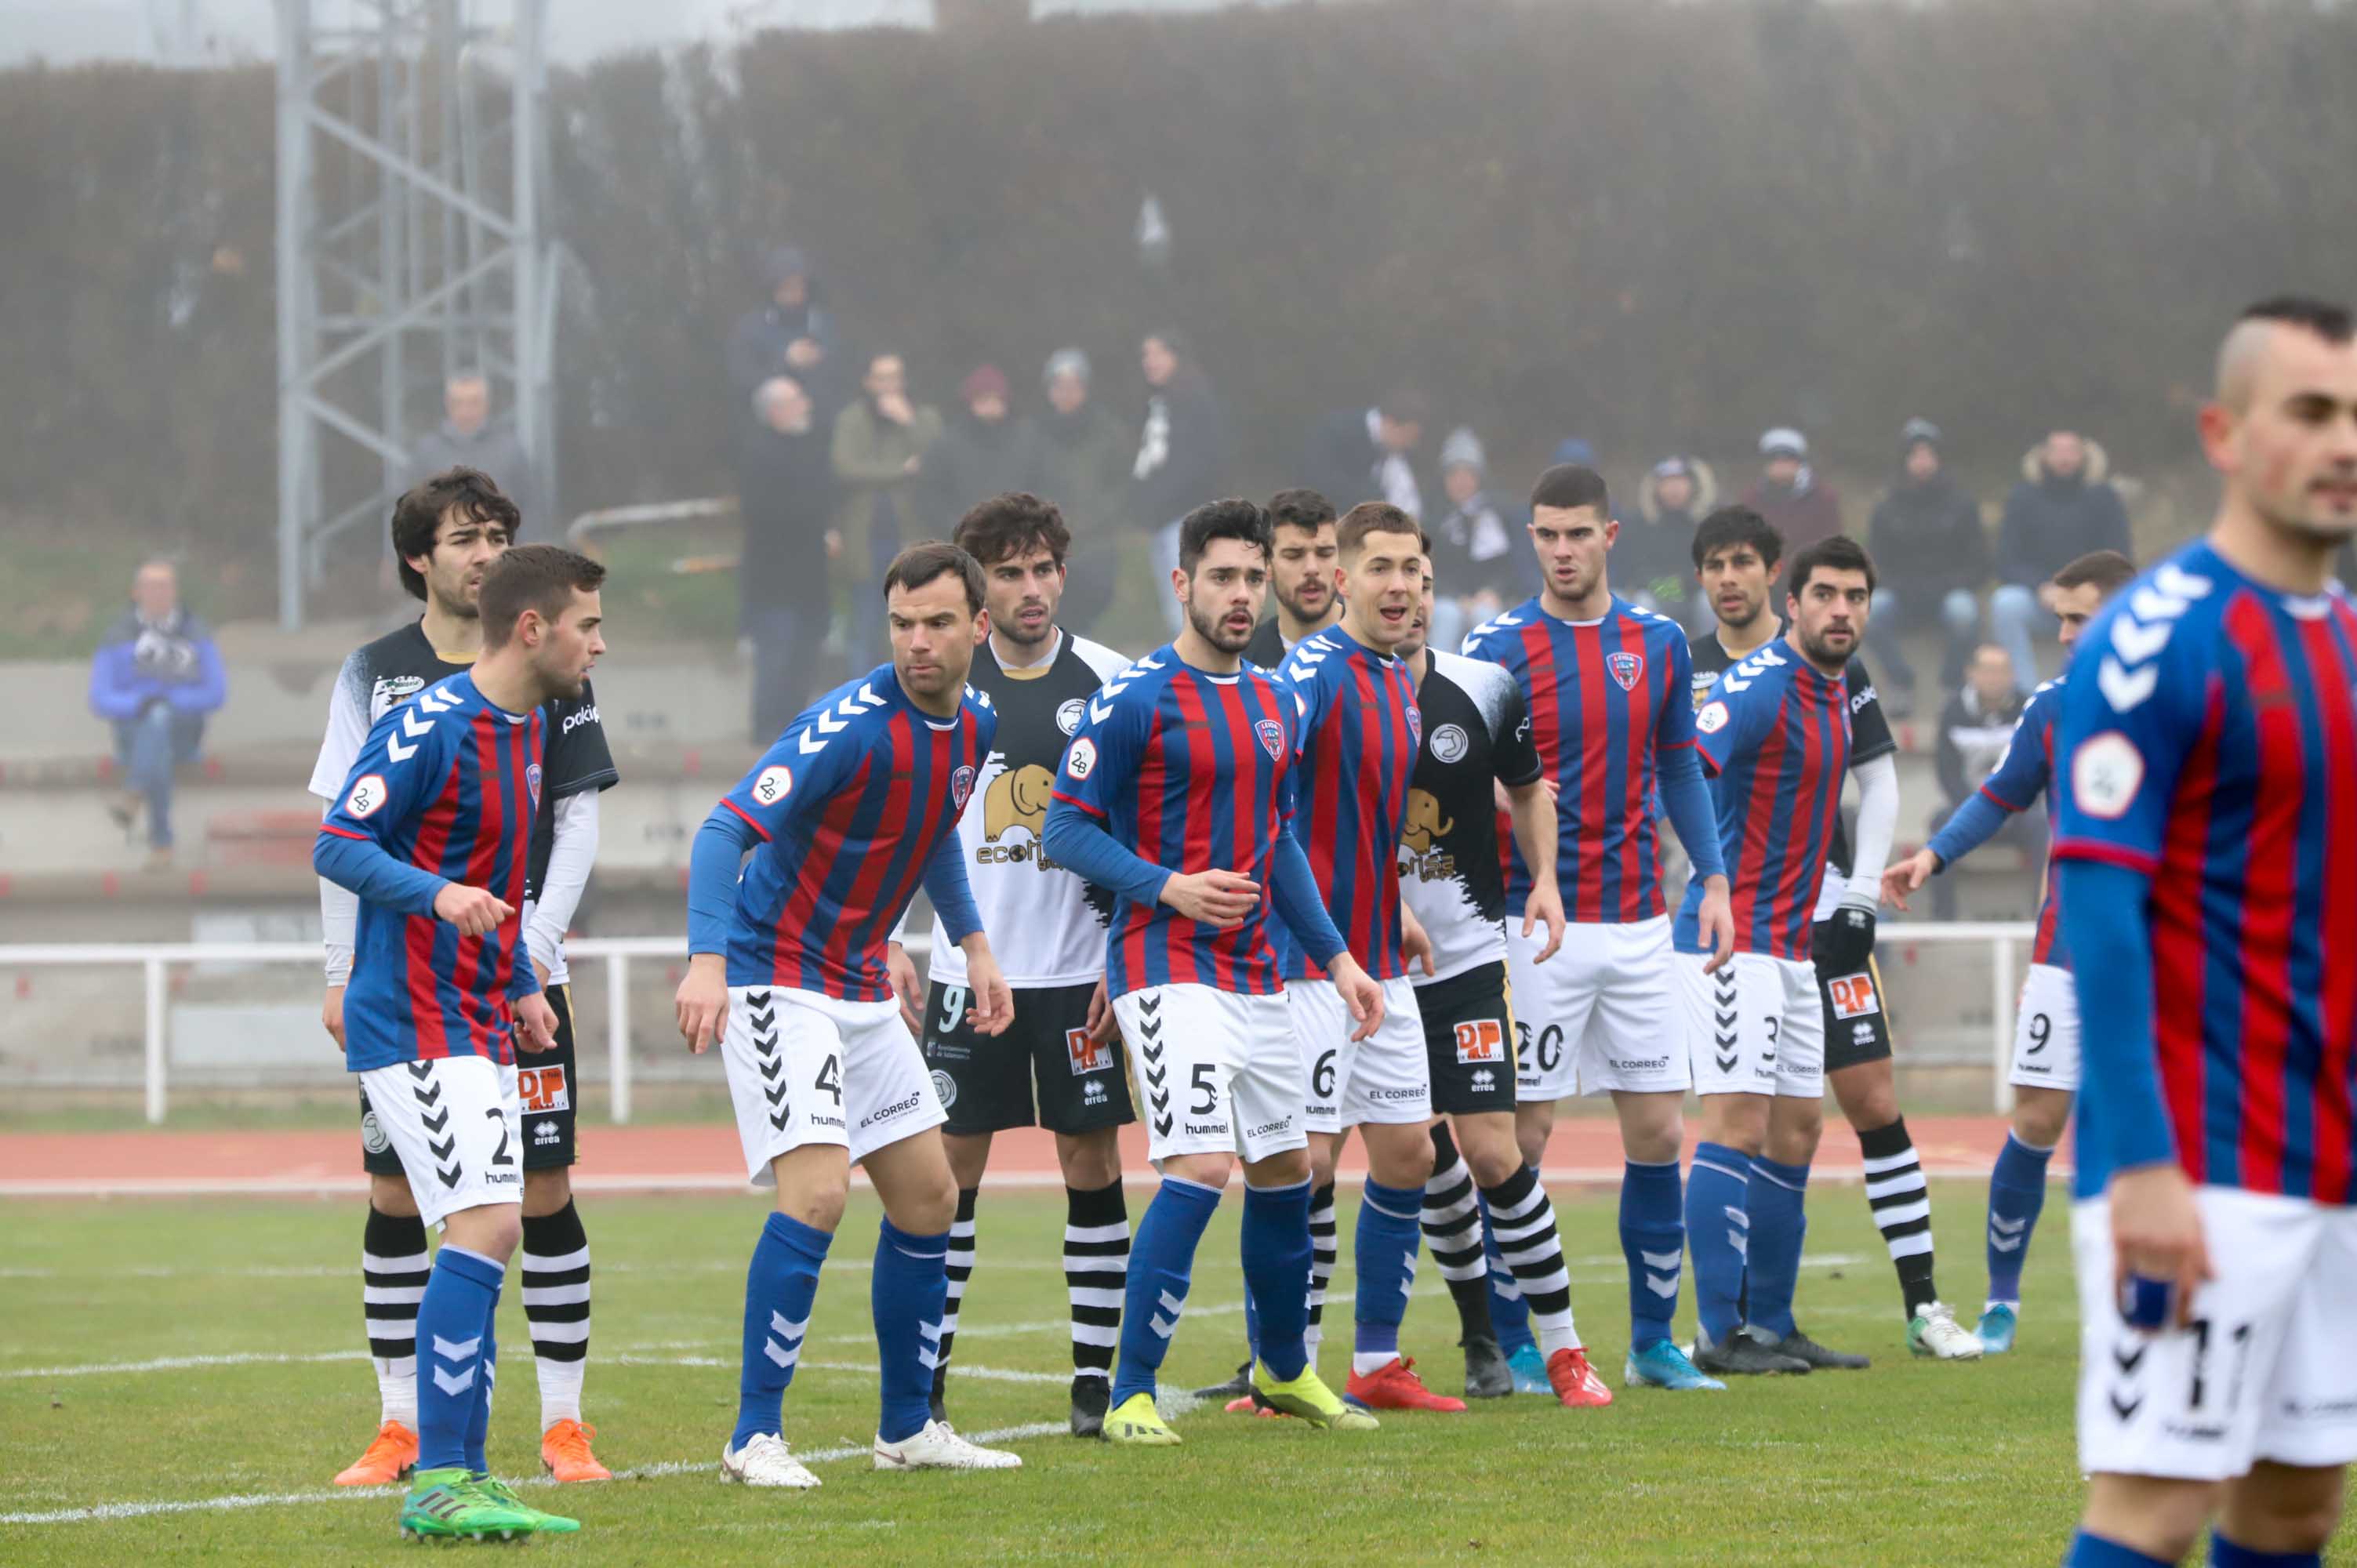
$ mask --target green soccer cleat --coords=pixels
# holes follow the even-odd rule
[[[1182,1440],[1161,1418],[1151,1394],[1141,1391],[1129,1397],[1103,1418],[1103,1435],[1107,1442],[1120,1445],[1163,1446],[1178,1445]]]
[[[538,1531],[540,1515],[518,1503],[512,1506],[479,1487],[472,1475],[460,1467],[417,1470],[400,1515],[400,1530],[405,1538],[420,1541],[518,1541]]]
[[[1342,1402],[1318,1377],[1313,1366],[1306,1366],[1298,1376],[1286,1381],[1276,1380],[1265,1363],[1255,1363],[1252,1374],[1253,1388],[1277,1412],[1306,1421],[1318,1428],[1340,1431],[1374,1431],[1381,1424],[1370,1412]]]
[[[523,1502],[511,1486],[491,1477],[487,1473],[477,1473],[473,1477],[477,1489],[495,1500],[533,1516],[537,1521],[535,1533],[576,1533],[580,1527],[577,1520],[541,1510]]]

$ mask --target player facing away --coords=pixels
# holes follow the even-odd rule
[[[556,1022],[556,1049],[522,1066],[522,1286],[541,1402],[544,1468],[561,1482],[610,1479],[589,1445],[595,1431],[580,1420],[590,1320],[590,1256],[568,1177],[576,1154],[575,1045],[563,940],[597,853],[599,792],[618,780],[593,692],[586,680],[579,693],[547,703],[541,808],[534,812],[522,909],[533,966]],[[327,727],[309,788],[331,810],[372,725],[426,687],[470,667],[483,646],[478,592],[484,574],[511,542],[522,521],[512,502],[480,471],[461,467],[433,476],[400,498],[390,527],[404,585],[425,605],[420,619],[360,648],[346,659],[331,694]],[[361,1457],[334,1478],[339,1486],[383,1486],[410,1473],[418,1452],[415,1317],[430,1266],[426,1233],[399,1158],[361,1090],[361,1156],[371,1192],[361,1257],[364,1320],[381,1395],[380,1427]],[[328,970],[323,1024],[341,1047],[343,1002],[353,958],[358,899],[324,876],[319,886]]]
[[[1731,949],[1729,896],[1695,748],[1687,639],[1679,626],[1612,594],[1606,562],[1618,532],[1602,477],[1580,465],[1558,465],[1542,473],[1533,491],[1530,532],[1543,575],[1542,592],[1468,635],[1465,656],[1503,666],[1524,696],[1535,746],[1554,789],[1557,835],[1555,873],[1569,924],[1553,961],[1541,965],[1540,933],[1507,929],[1507,961],[1517,1029],[1517,1143],[1534,1187],[1560,1099],[1574,1093],[1611,1095],[1625,1152],[1620,1217],[1632,1318],[1627,1382],[1680,1390],[1714,1388],[1671,1339],[1685,1243],[1679,1167],[1689,1066],[1682,1048],[1672,943],[1652,815],[1657,792],[1695,862],[1688,923],[1708,972],[1718,971]],[[1551,1214],[1518,1216],[1490,1204],[1489,1230],[1513,1277],[1517,1300],[1492,1270],[1510,1359],[1539,1358],[1545,1381],[1518,1376],[1517,1385],[1550,1389],[1567,1404],[1607,1405],[1612,1397],[1579,1346]],[[1508,897],[1528,899],[1538,874],[1518,852]],[[1514,1330],[1525,1306],[1537,1322],[1537,1349]],[[1542,1273],[1534,1243],[1559,1260]]]
[[[1860,786],[1856,852],[1836,810],[1813,914],[1811,952],[1823,1004],[1825,1079],[1862,1144],[1868,1205],[1899,1279],[1910,1353],[1945,1359],[1976,1359],[1980,1343],[1938,1299],[1929,1187],[1897,1101],[1890,1032],[1873,951],[1881,874],[1899,818],[1897,746],[1866,665],[1854,655],[1844,670],[1851,735],[1849,771]],[[1717,677],[1779,637],[1784,624],[1769,607],[1781,569],[1782,539],[1757,512],[1731,506],[1705,518],[1691,544],[1697,577],[1718,621],[1715,633],[1695,647],[1695,706],[1706,705]],[[1805,1337],[1793,1347],[1824,1369],[1859,1369],[1869,1359],[1830,1350]]]
[[[516,1051],[550,1052],[557,1025],[533,966],[522,913],[533,821],[541,807],[549,700],[578,696],[602,643],[599,564],[552,545],[514,547],[485,571],[479,597],[484,651],[472,669],[445,678],[372,725],[314,843],[314,868],[360,898],[353,966],[343,1000],[345,1054],[405,1173],[422,1220],[445,1230],[418,1306],[416,1331],[429,1375],[418,1383],[418,1457],[399,1524],[413,1540],[498,1539],[578,1530],[576,1521],[531,1509],[488,1472],[484,1451],[496,1367],[495,1318],[508,1260],[522,1235],[522,1133]]]
[[[2066,1126],[2080,1079],[2080,1022],[2050,857],[2029,970],[2020,997],[2009,1082],[2016,1097],[2007,1137],[1990,1175],[1986,1239],[1988,1286],[1985,1307],[1975,1331],[1987,1355],[2011,1351],[2018,1325],[2022,1270],[2045,1198],[2049,1161]],[[1883,873],[1883,897],[1903,911],[1910,896],[1988,839],[2009,819],[2046,795],[2050,830],[2059,793],[2052,788],[2054,729],[2068,671],[2034,692],[1996,769],[1924,847]],[[2102,551],[2070,561],[2051,580],[2050,604],[2066,657],[2102,605],[2136,575],[2131,561],[2116,552]]]
[[[1313,489],[1295,488],[1277,491],[1265,505],[1275,542],[1270,566],[1270,596],[1275,602],[1275,613],[1257,626],[1243,654],[1245,660],[1270,671],[1278,670],[1286,655],[1302,640],[1340,622],[1343,609],[1335,587],[1338,554],[1336,507]]]
[[[781,1405],[804,1342],[822,1268],[844,1213],[851,1164],[861,1164],[884,1205],[870,1283],[882,1402],[872,1461],[877,1470],[1017,1468],[1018,1456],[973,1444],[929,1410],[946,1293],[946,1256],[957,1195],[939,1132],[945,1114],[888,981],[886,944],[921,882],[965,961],[974,1031],[993,1037],[1011,1023],[1012,1002],[976,914],[955,825],[996,736],[995,708],[965,682],[975,647],[988,630],[981,568],[953,545],[930,542],[901,552],[882,585],[893,658],[806,708],[705,821],[690,855],[689,968],[677,993],[677,1022],[692,1053],[719,1043],[750,1180],[777,1193],[748,1268],[737,1422],[720,1456],[723,1478],[761,1487],[812,1488],[820,1484],[782,1438]]]
[[[2075,1568],[2178,1563],[2211,1525],[2210,1562],[2222,1568],[2316,1568],[2337,1525],[2357,1440],[2357,607],[2330,576],[2333,554],[2357,535],[2357,342],[2346,306],[2284,297],[2247,309],[2225,337],[2199,435],[2223,490],[2212,529],[2135,582],[2086,628],[2074,653],[2054,743],[2061,920],[2084,1020],[2072,1233],[2081,1301],[2080,1468],[2092,1477],[2083,1523],[2063,1561]]]
[[[1792,563],[1787,630],[1720,675],[1694,721],[1716,802],[1718,846],[1733,886],[1734,957],[1714,970],[1698,924],[1704,886],[1691,883],[1676,925],[1678,985],[1704,1126],[1685,1197],[1700,1327],[1694,1361],[1709,1373],[1804,1372],[1818,1365],[1843,1365],[1796,1326],[1792,1311],[1805,1227],[1806,1176],[1822,1131],[1824,1016],[1811,953],[1812,926],[1851,750],[1849,693],[1844,674],[1867,624],[1875,575],[1863,548],[1843,535],[1813,545]]]
[[[932,1389],[932,1414],[941,1420],[960,1308],[976,1260],[978,1192],[996,1131],[1043,1124],[1053,1133],[1067,1199],[1064,1250],[1073,1363],[1071,1428],[1076,1436],[1101,1434],[1131,1243],[1116,1131],[1135,1116],[1102,983],[1111,898],[1045,855],[1045,817],[1065,744],[1102,685],[1128,662],[1114,651],[1060,629],[1056,620],[1071,535],[1056,506],[1021,492],[985,499],[959,521],[953,541],[982,565],[991,632],[976,649],[968,682],[991,701],[998,729],[958,823],[959,844],[979,913],[1015,998],[1014,1024],[997,1036],[980,1034],[967,1020],[970,976],[939,914],[934,916],[929,993],[916,991],[914,968],[897,943],[889,950],[894,975],[947,1115],[942,1139],[958,1191],[948,1259],[948,1290]]]
[[[1194,1252],[1237,1160],[1244,1165],[1242,1261],[1260,1338],[1252,1384],[1273,1407],[1324,1428],[1372,1428],[1375,1417],[1342,1402],[1319,1379],[1304,1346],[1310,1258],[1307,1083],[1267,929],[1272,908],[1301,948],[1324,968],[1366,1040],[1383,1023],[1384,992],[1351,954],[1326,911],[1293,831],[1297,711],[1292,691],[1241,658],[1266,590],[1271,536],[1265,512],[1246,499],[1209,502],[1183,518],[1171,588],[1187,622],[1176,640],[1123,671],[1094,700],[1063,758],[1047,825],[1049,854],[1117,897],[1107,944],[1106,983],[1145,1100],[1150,1156],[1163,1180],[1135,1232],[1105,1436],[1115,1443],[1164,1446],[1180,1441],[1155,1411],[1156,1379],[1188,1298]]]

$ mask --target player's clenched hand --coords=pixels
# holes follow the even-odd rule
[[[1918,850],[1913,855],[1886,868],[1881,878],[1880,895],[1882,901],[1902,911],[1910,909],[1907,895],[1919,891],[1938,869],[1938,859],[1928,846]]]
[[[1259,885],[1232,871],[1214,869],[1194,874],[1171,875],[1165,884],[1159,900],[1189,918],[1224,930],[1239,926],[1258,908],[1262,894]]]
[[[1351,1037],[1355,1044],[1372,1038],[1382,1024],[1385,1015],[1385,1002],[1382,985],[1367,974],[1355,959],[1346,952],[1337,956],[1327,967],[1329,976],[1359,1026]]]
[[[1567,924],[1559,887],[1550,879],[1534,885],[1526,903],[1522,936],[1527,940],[1534,934],[1539,925],[1544,924],[1548,931],[1547,942],[1533,961],[1544,962],[1559,950]]]
[[[692,1054],[701,1054],[721,1038],[726,1027],[729,1000],[724,957],[716,953],[694,954],[675,996],[675,1016],[682,1036]]]
[[[517,1042],[520,1048],[530,1053],[544,1053],[556,1048],[556,1020],[554,1010],[544,993],[535,993],[518,1001],[513,1008],[518,1029]]]
[[[1117,1031],[1117,1018],[1109,1000],[1107,983],[1101,978],[1092,993],[1085,1019],[1085,1027],[1088,1037],[1092,1043],[1103,1044],[1112,1039]]]
[[[975,1003],[968,1011],[968,1018],[975,1033],[985,1036],[1001,1035],[1014,1021],[1013,994],[985,940],[977,933],[961,944],[966,953],[969,988]]]
[[[1711,948],[1711,956],[1703,967],[1706,974],[1716,973],[1730,961],[1733,951],[1735,932],[1731,911],[1731,899],[1727,879],[1722,875],[1706,879],[1703,899],[1697,912],[1697,933]]]
[[[1436,954],[1430,937],[1411,911],[1403,904],[1401,910],[1403,929],[1403,955],[1405,962],[1411,968],[1420,962],[1427,977],[1437,977]]]
[[[888,984],[899,1004],[901,1018],[912,1036],[922,1036],[923,1029],[924,993],[913,961],[901,943],[888,942],[886,950],[886,964]]]
[[[479,936],[496,929],[514,912],[511,906],[485,889],[449,882],[436,894],[433,908],[436,917],[457,927],[462,936]]]
[[[2171,1287],[2174,1325],[2180,1327],[2191,1320],[2194,1294],[2199,1285],[2213,1277],[2200,1215],[2190,1182],[2178,1165],[2168,1163],[2123,1171],[2112,1176],[2108,1191],[2115,1252],[2115,1278],[2125,1283],[2131,1275],[2168,1283]]]

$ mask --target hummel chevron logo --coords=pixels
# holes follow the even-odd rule
[[[1166,1113],[1155,1116],[1153,1126],[1157,1135],[1166,1137],[1169,1135],[1174,1123],[1171,1116]]]
[[[414,1097],[420,1106],[430,1107],[439,1104],[442,1091],[438,1083],[427,1088],[421,1088],[414,1090]]]
[[[1647,1288],[1663,1299],[1673,1300],[1676,1297],[1679,1288],[1679,1281],[1676,1275],[1663,1276],[1649,1273],[1644,1275]]]
[[[429,1061],[416,1060],[404,1064],[411,1075],[421,1082],[430,1078],[434,1071],[433,1064]]]
[[[782,1132],[791,1116],[789,1109],[783,1108],[768,1118],[770,1123],[775,1131]]]
[[[774,1081],[782,1069],[782,1058],[772,1051],[769,1054],[763,1054],[756,1064],[765,1079]]]
[[[439,1142],[429,1140],[429,1150],[437,1162],[451,1159],[455,1150],[455,1136]]]
[[[2105,654],[2098,666],[2097,685],[2114,712],[2127,712],[2141,704],[2152,695],[2157,687],[2159,671],[2157,663],[2130,673],[2114,655]]]
[[[2027,1218],[2008,1219],[1992,1214],[1989,1222],[1992,1230],[2001,1234],[2014,1235],[2022,1231],[2029,1224]]]
[[[403,732],[412,740],[419,739],[431,733],[435,722],[430,718],[421,721],[414,707],[405,707],[401,711]]]
[[[2132,1420],[2140,1409],[2144,1400],[2140,1397],[2133,1401],[2124,1400],[2119,1392],[2114,1391],[2109,1396],[2109,1404],[2116,1419],[2124,1423]]]
[[[445,1395],[453,1397],[469,1391],[475,1383],[476,1369],[470,1365],[460,1374],[453,1376],[436,1366],[433,1372],[434,1381]]]
[[[386,740],[387,756],[394,762],[404,762],[414,756],[419,746],[414,743],[405,745],[396,736],[388,734]]]
[[[2132,1349],[2126,1345],[2115,1347],[2112,1353],[2115,1363],[2123,1375],[2132,1375],[2137,1370],[2148,1348],[2148,1343],[2135,1342]]]
[[[1146,1076],[1149,1085],[1156,1089],[1161,1089],[1167,1080],[1167,1069],[1150,1069]]]
[[[449,693],[446,687],[438,685],[419,696],[415,701],[415,706],[428,713],[436,714],[452,710],[459,705],[458,699]]]
[[[441,1133],[447,1126],[449,1119],[449,1112],[446,1109],[432,1116],[421,1117],[421,1122],[430,1133]]]
[[[786,1084],[780,1082],[773,1087],[764,1090],[766,1100],[770,1106],[781,1109],[789,1088]]]
[[[857,694],[860,703],[866,708],[873,708],[882,705],[884,700],[876,693],[870,685],[863,682]],[[973,690],[970,686],[966,689],[969,694],[973,694]]]
[[[473,1358],[480,1350],[481,1339],[479,1336],[462,1342],[450,1341],[437,1334],[432,1337],[432,1349],[436,1356],[456,1363]]]
[[[1740,1059],[1739,1053],[1733,1055],[1720,1056],[1714,1053],[1713,1060],[1721,1073],[1732,1072]],[[1722,1044],[1731,1044],[1731,1042],[1722,1042]]]
[[[455,1188],[463,1175],[463,1167],[456,1163],[447,1167],[436,1166],[436,1173],[446,1188]]]

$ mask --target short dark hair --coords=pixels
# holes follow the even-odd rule
[[[1544,470],[1534,484],[1529,503],[1534,508],[1541,507],[1566,510],[1594,506],[1600,517],[1610,517],[1609,489],[1603,478],[1593,468],[1577,464],[1557,464]]]
[[[490,566],[483,578],[479,599],[483,644],[488,650],[503,646],[513,633],[523,612],[531,610],[552,621],[560,615],[575,593],[597,592],[607,576],[607,568],[596,560],[555,544],[512,546]]]
[[[955,527],[952,542],[985,568],[1044,547],[1060,569],[1071,546],[1071,535],[1058,506],[1028,492],[1007,492],[989,498],[969,510]]]
[[[1280,490],[1271,497],[1265,508],[1272,530],[1289,528],[1314,534],[1318,529],[1337,521],[1337,508],[1318,491],[1307,488],[1292,488]]]
[[[427,596],[424,576],[408,564],[413,557],[432,555],[441,518],[454,507],[465,517],[483,525],[504,527],[511,541],[521,531],[521,510],[485,472],[463,465],[437,472],[408,489],[395,502],[390,524],[401,582],[410,596],[422,601]]]
[[[974,557],[954,543],[931,540],[905,548],[892,559],[883,579],[882,591],[887,599],[895,586],[912,592],[949,574],[958,574],[963,583],[970,613],[978,615],[985,607],[985,582],[983,570]]]
[[[2136,575],[2137,568],[2128,557],[2115,551],[2103,550],[2083,554],[2068,563],[2055,573],[2051,580],[2057,588],[2069,589],[2093,585],[2104,597],[2107,598]]]
[[[1821,568],[1832,571],[1857,571],[1864,574],[1869,596],[1878,585],[1874,564],[1864,546],[1846,535],[1835,534],[1809,545],[1794,555],[1788,576],[1788,592],[1796,596],[1804,590],[1813,571]]]
[[[1772,568],[1781,557],[1783,542],[1781,534],[1755,510],[1737,503],[1716,509],[1698,524],[1691,542],[1691,558],[1698,573],[1712,553],[1735,546],[1749,545],[1760,555],[1763,564]]]
[[[2357,333],[2357,322],[2349,306],[2313,296],[2286,295],[2271,297],[2247,306],[2237,317],[2237,322],[2262,321],[2299,327],[2337,346],[2348,344]]]
[[[1191,578],[1210,543],[1222,539],[1234,539],[1257,547],[1265,558],[1273,553],[1274,535],[1267,512],[1256,503],[1243,498],[1230,498],[1205,503],[1188,513],[1180,521],[1178,563],[1182,573]]]
[[[1384,419],[1400,424],[1412,424],[1421,426],[1430,419],[1430,402],[1421,391],[1409,386],[1396,386],[1383,396],[1377,406],[1378,413]]]
[[[1415,536],[1421,542],[1424,536],[1416,521],[1403,510],[1387,502],[1365,501],[1355,505],[1339,520],[1337,534],[1338,550],[1346,557],[1354,556],[1361,550],[1367,536],[1379,532]]]

